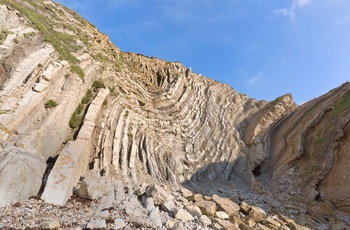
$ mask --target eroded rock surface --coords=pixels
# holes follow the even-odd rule
[[[102,196],[95,213],[84,226],[101,227],[115,225],[117,229],[126,226],[135,227],[128,219],[107,218],[116,201],[126,214],[146,218],[145,226],[176,228],[194,227],[198,223],[204,227],[217,228],[279,228],[283,226],[298,229],[304,226],[321,229],[330,227],[339,222],[349,225],[348,217],[350,208],[349,185],[349,157],[350,83],[346,83],[324,95],[299,106],[295,104],[291,95],[287,94],[270,102],[258,101],[236,91],[229,86],[199,75],[178,62],[170,62],[137,54],[122,52],[110,42],[109,38],[74,12],[52,1],[11,0],[0,0],[0,27],[3,37],[0,41],[0,135],[1,151],[0,174],[1,188],[0,207],[37,195],[49,203],[65,206],[80,184],[88,183],[90,176],[105,178],[110,183],[106,191],[89,191],[88,187],[80,188],[81,195],[93,199]],[[19,191],[21,180],[31,179],[31,185],[27,191]],[[23,156],[33,164],[29,166],[18,166]],[[262,210],[266,215],[255,216],[257,210]],[[178,191],[167,188],[181,186]],[[12,197],[11,188],[17,191]],[[9,157],[13,151],[20,153]],[[45,173],[45,160],[48,166]]]

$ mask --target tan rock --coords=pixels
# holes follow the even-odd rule
[[[208,216],[209,217],[214,217],[217,210],[217,206],[215,202],[211,201],[207,201],[201,200],[202,201],[198,201],[195,203],[200,209],[203,214]]]
[[[241,202],[240,207],[240,209],[243,213],[248,214],[251,209],[251,206],[245,202]]]
[[[263,221],[266,216],[266,212],[260,208],[255,206],[252,206],[251,210],[249,212],[249,216],[255,220],[255,221],[259,223]]]
[[[180,220],[185,222],[192,221],[194,219],[192,215],[190,213],[183,209],[177,208],[175,208],[174,213],[175,218],[179,219]]]
[[[192,196],[193,194],[193,192],[186,188],[181,188],[180,192],[183,197],[188,198]]]
[[[193,216],[197,216],[198,217],[202,216],[202,214],[201,210],[198,206],[193,204],[190,204],[186,206],[185,209],[187,211]]]
[[[268,228],[273,229],[279,229],[281,225],[280,223],[269,217],[268,217],[264,219],[266,220],[265,221],[264,223]]]
[[[199,193],[195,194],[191,195],[193,196],[188,197],[188,200],[195,202],[200,201],[205,199],[203,198],[202,194],[197,194]]]
[[[235,203],[229,199],[228,198],[224,198],[217,196],[219,195],[214,194],[212,197],[212,200],[218,205],[218,209],[224,211],[230,215],[234,215],[238,213],[240,209],[240,206]]]
[[[221,225],[224,230],[239,230],[239,228],[233,224],[226,220],[223,220],[218,218],[214,218],[213,220],[214,222],[219,224],[220,225]]]

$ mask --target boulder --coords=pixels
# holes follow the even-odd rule
[[[213,220],[216,224],[217,223],[222,226],[222,229],[227,230],[238,230],[240,229],[233,224],[226,220],[223,220],[218,218],[214,218]]]
[[[219,195],[214,194],[212,197],[212,200],[218,205],[218,209],[227,213],[230,215],[234,215],[238,213],[240,209],[240,206],[235,203],[231,200],[227,198],[223,198],[218,196]]]
[[[154,184],[148,186],[146,190],[147,197],[152,197],[155,205],[160,205],[167,201],[168,200],[172,199],[171,193],[170,195],[165,189],[164,189],[158,185]]]
[[[198,201],[195,203],[200,209],[203,214],[208,216],[209,217],[214,217],[217,210],[217,207],[215,202],[211,201],[207,201],[201,200],[202,201]]]
[[[190,204],[185,207],[186,211],[188,211],[192,216],[201,217],[202,215],[201,209],[196,205],[192,204]]]
[[[211,226],[211,222],[212,223],[210,218],[205,215],[201,215],[203,216],[200,216],[199,220],[200,224],[204,226],[205,227],[209,226],[210,224]]]
[[[203,200],[203,198],[202,194],[193,194],[192,196],[188,197],[188,200],[195,202]]]
[[[84,180],[80,182],[80,185],[77,191],[79,196],[84,197],[82,198],[90,199],[95,200],[93,199],[98,199],[104,195],[109,194],[107,193],[113,192],[114,188],[110,177],[102,176],[104,177],[89,177],[82,179]]]
[[[181,188],[180,192],[183,197],[187,198],[192,196],[193,195],[192,191],[188,190],[190,189],[185,188]]]
[[[255,220],[255,221],[259,223],[264,220],[264,219],[266,216],[266,212],[260,208],[256,206],[252,206],[251,210],[249,212],[249,216]]]
[[[219,211],[215,213],[215,217],[220,219],[227,220],[229,219],[229,215],[227,213],[223,211]]]
[[[174,212],[175,218],[176,218],[180,220],[185,222],[192,221],[194,218],[193,217],[190,213],[183,209],[177,208],[175,208]]]
[[[114,230],[123,229],[126,225],[125,221],[124,220],[120,218],[116,218],[114,221]]]
[[[279,229],[281,225],[280,223],[269,217],[268,216],[265,220],[265,224],[264,222],[265,226],[266,226],[271,229]]]
[[[13,146],[4,148],[0,152],[0,207],[22,200],[29,198],[30,196],[37,195],[40,189],[42,182],[43,175],[45,171],[46,165],[45,161],[41,158],[33,155],[23,149]]]
[[[248,214],[251,209],[251,206],[245,202],[241,202],[240,207],[240,209],[243,213]]]
[[[162,221],[160,217],[160,212],[157,206],[157,208],[154,207],[149,213],[149,217],[153,224],[157,227],[161,227],[162,225]]]

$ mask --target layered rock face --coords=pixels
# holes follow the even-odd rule
[[[12,0],[0,0],[0,23],[1,35],[0,58],[0,139],[2,148],[0,154],[0,178],[1,184],[0,205],[4,205],[39,194],[44,201],[64,206],[82,177],[117,178],[130,183],[157,182],[175,186],[181,185],[205,191],[205,184],[210,188],[215,184],[245,189],[285,201],[292,199],[302,204],[323,207],[323,201],[331,202],[328,206],[350,214],[349,178],[346,172],[349,167],[349,138],[350,84],[346,83],[325,95],[299,106],[294,103],[291,94],[284,95],[271,102],[258,101],[236,91],[229,86],[197,74],[180,63],[151,58],[138,54],[122,52],[110,42],[107,36],[97,31],[95,27],[79,17],[76,13],[50,1]],[[36,163],[33,170],[22,165],[25,157]],[[58,158],[51,171],[43,165],[46,160],[50,165],[53,158]],[[21,180],[33,182],[32,189],[25,190]],[[6,174],[17,170],[17,179]]]

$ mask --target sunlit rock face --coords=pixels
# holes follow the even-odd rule
[[[287,94],[270,102],[258,101],[236,91],[229,86],[203,76],[177,62],[170,62],[133,53],[122,52],[92,25],[67,8],[50,1],[38,2],[16,0],[12,1],[2,0],[0,5],[1,31],[0,62],[0,138],[3,154],[13,145],[42,162],[58,157],[51,171],[21,175],[39,186],[44,181],[40,194],[47,201],[63,205],[71,195],[81,176],[94,174],[114,178],[122,178],[136,184],[148,181],[154,181],[174,185],[201,185],[213,182],[231,182],[237,187],[242,186],[253,191],[282,199],[290,199],[279,194],[293,194],[300,202],[329,201],[340,210],[349,213],[349,140],[350,83],[346,83],[324,95],[299,106],[295,104],[291,95]],[[38,193],[36,186],[32,193],[17,196],[22,199]],[[8,176],[0,168],[0,179]],[[52,193],[57,200],[51,201]]]

